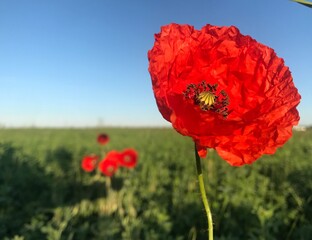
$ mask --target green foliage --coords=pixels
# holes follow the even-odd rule
[[[170,240],[207,239],[206,220],[198,189],[192,141],[169,129],[0,129],[0,239],[10,240],[37,239],[73,239],[77,240],[94,239],[166,239]],[[273,155],[263,157],[252,165],[236,168],[230,166],[213,151],[209,151],[207,159],[203,159],[204,177],[213,215],[215,231],[215,239],[223,240],[248,239],[312,239],[312,130],[305,132],[295,132],[294,137]],[[139,163],[135,169],[119,169],[116,175],[111,179],[95,173],[82,172],[80,165],[83,156],[92,152],[97,153],[101,150],[96,143],[96,136],[103,131],[109,134],[111,140],[106,150],[133,147],[139,152]]]

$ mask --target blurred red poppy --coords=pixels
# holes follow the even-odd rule
[[[99,168],[101,172],[105,175],[110,177],[118,170],[121,154],[116,151],[110,151],[106,156],[99,164]]]
[[[120,166],[123,166],[128,168],[132,168],[136,166],[138,158],[138,153],[133,149],[125,149],[121,154],[119,161]]]
[[[301,98],[294,84],[290,71],[284,64],[283,59],[276,56],[274,50],[256,41],[249,36],[242,35],[236,27],[220,27],[209,25],[204,26],[201,30],[195,30],[192,26],[186,25],[171,24],[161,28],[161,32],[155,35],[155,42],[153,47],[148,53],[149,67],[154,93],[159,110],[164,118],[172,123],[173,127],[180,133],[193,138],[201,157],[205,157],[207,148],[215,148],[219,155],[229,163],[234,166],[252,163],[263,154],[272,154],[292,136],[292,127],[298,123],[299,115],[296,107],[299,103]]]
[[[101,145],[104,145],[109,142],[109,136],[107,134],[101,133],[103,134],[99,134],[97,138],[97,142]]]
[[[98,156],[94,155],[87,155],[89,156],[85,156],[82,161],[81,166],[84,171],[89,172],[93,171],[95,168],[98,160]]]

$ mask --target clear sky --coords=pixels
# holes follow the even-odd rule
[[[0,0],[0,126],[66,126],[96,126],[100,124],[106,126],[114,125],[121,126],[168,126],[157,109],[152,91],[148,69],[147,51],[152,48],[154,41],[154,34],[160,32],[160,26],[171,23],[190,24],[199,29],[206,24],[225,26],[236,25],[244,35],[250,35],[258,41],[275,49],[277,55],[283,58],[293,74],[294,81],[302,97],[299,107],[301,118],[300,124],[312,124],[312,9],[288,0],[191,0],[74,0]]]

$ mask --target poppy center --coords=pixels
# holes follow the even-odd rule
[[[225,118],[229,115],[227,106],[229,105],[229,98],[227,94],[224,90],[219,91],[218,88],[218,84],[214,84],[212,85],[203,81],[201,83],[197,84],[189,84],[186,89],[183,93],[185,99],[189,99],[193,101],[193,104],[199,106],[201,110],[206,111],[211,111],[220,114]]]
[[[127,163],[131,162],[131,157],[129,156],[125,156],[124,159],[125,162]]]
[[[204,91],[206,92],[202,92],[198,95],[197,99],[200,103],[200,105],[204,105],[205,106],[209,109],[212,107],[215,102],[215,98],[216,96],[212,93],[209,91]]]
[[[107,169],[107,170],[109,173],[113,173],[115,170],[115,169],[113,166],[109,166]]]

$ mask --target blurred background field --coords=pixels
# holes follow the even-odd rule
[[[171,129],[110,128],[108,129],[0,129],[0,239],[75,239],[79,240],[92,239],[160,239],[165,240],[206,239],[206,221],[197,183],[193,144],[189,138],[181,136]],[[204,177],[213,214],[215,231],[215,239],[312,239],[312,130],[294,132],[293,138],[273,155],[263,157],[252,165],[237,168],[230,166],[213,151],[209,151],[208,157],[203,159]],[[106,147],[106,151],[131,147],[139,152],[139,164],[133,169],[119,169],[112,179],[93,173],[87,173],[82,170],[80,164],[83,156],[92,153],[100,153],[100,147],[96,142],[97,133],[109,133],[110,141]]]

